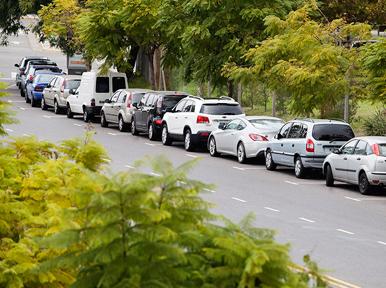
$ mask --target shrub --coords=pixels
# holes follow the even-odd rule
[[[382,111],[383,110],[378,110],[373,116],[368,119],[364,121],[364,125],[365,131],[367,135],[376,136],[386,136],[386,110]]]

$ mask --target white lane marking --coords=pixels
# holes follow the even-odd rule
[[[118,136],[116,135],[118,134],[109,132],[106,134],[113,136]]]
[[[9,100],[6,102],[13,103],[21,103],[26,101],[24,100]]]
[[[207,189],[209,188],[204,188],[205,191],[212,193],[216,193],[216,191],[215,190]]]
[[[81,124],[73,123],[74,126],[83,127],[83,125]]]
[[[266,170],[266,168],[264,167],[246,167],[242,169],[246,170]]]
[[[293,185],[300,185],[298,183],[286,180],[285,183]]]
[[[346,196],[343,198],[347,198],[346,199],[358,202],[362,201],[359,199]]]
[[[134,169],[134,167],[130,165],[125,165],[125,167],[130,169]]]
[[[342,229],[337,229],[335,230],[346,234],[352,235],[356,234],[355,233]]]
[[[23,107],[20,107],[18,108],[24,111],[27,109]]]
[[[159,177],[162,175],[154,172],[149,173],[153,176]]]
[[[311,223],[315,223],[315,221],[313,220],[308,219],[303,217],[299,217],[298,219]]]
[[[48,119],[55,118],[66,118],[66,116],[64,115],[43,115],[43,117]]]
[[[4,129],[8,132],[14,132],[14,130],[7,128]]]
[[[233,167],[234,169],[242,171],[245,171],[245,169],[240,167],[234,166]]]
[[[187,157],[195,158],[199,157],[198,156],[190,154],[185,154]]]
[[[264,209],[276,212],[280,212],[280,210],[269,207],[264,207]]]
[[[145,142],[144,144],[149,146],[153,146],[152,147],[156,145],[152,143]]]
[[[377,243],[382,245],[386,245],[386,242],[381,241],[377,241]]]
[[[386,201],[386,198],[363,198],[359,201]]]
[[[243,203],[244,203],[248,202],[244,200],[236,197],[232,197],[232,199]]]
[[[0,78],[0,81],[10,81],[15,79],[9,78]]]
[[[322,182],[300,182],[296,184],[300,185],[323,185],[326,183]],[[294,181],[293,183],[295,183]]]
[[[17,86],[15,85],[17,84],[12,84],[8,86],[7,89],[9,89]],[[24,101],[19,101],[22,102],[26,102]]]
[[[26,133],[24,133],[23,136],[28,137],[32,136]]]

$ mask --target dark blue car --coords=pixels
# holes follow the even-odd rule
[[[40,73],[35,76],[33,80],[33,82],[27,84],[26,89],[26,96],[25,94],[26,103],[31,103],[31,106],[34,107],[38,106],[40,103],[43,95],[43,91],[44,89],[53,78],[57,75],[62,75],[62,73],[51,73],[47,72],[45,73]]]

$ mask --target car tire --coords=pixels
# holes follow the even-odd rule
[[[246,159],[245,147],[243,143],[241,142],[240,142],[237,147],[237,156],[238,162],[243,164],[246,163],[247,157]]]
[[[277,167],[278,166],[274,163],[271,151],[269,150],[267,150],[265,158],[265,161],[266,169],[272,171],[276,169]]]
[[[370,188],[372,188],[368,180],[365,172],[361,172],[359,176],[359,191],[362,195],[366,195],[370,194],[370,193],[372,189]]]
[[[61,112],[61,108],[60,108],[58,103],[56,99],[54,101],[54,113],[56,114],[60,114]]]
[[[31,95],[31,102],[30,100],[31,104],[31,107],[37,107],[38,105],[38,104],[33,95],[32,93]]]
[[[334,185],[334,179],[331,167],[329,164],[327,164],[325,169],[326,185],[328,187],[333,187]]]
[[[27,95],[28,94],[24,94],[25,96],[25,102],[27,103],[31,103],[31,101]]]
[[[20,90],[20,95],[21,97],[25,97],[25,94],[23,89],[21,87]]]
[[[214,136],[210,137],[208,145],[209,154],[213,157],[215,157],[219,156],[219,153],[217,152],[216,141],[214,137],[212,137]]]
[[[43,97],[41,101],[41,109],[43,110],[47,110],[48,108],[48,106],[46,105],[44,97]]]
[[[295,160],[295,176],[298,178],[304,178],[306,172],[306,168],[304,167],[300,156],[297,156]]]
[[[168,146],[172,144],[172,141],[168,132],[168,129],[166,124],[164,124],[162,128],[161,138],[162,144]]]
[[[133,118],[131,124],[131,134],[134,136],[138,135],[139,133],[137,129],[136,124],[135,118]]]
[[[86,121],[86,123],[91,121],[93,117],[92,114],[88,113],[86,109],[84,109],[83,114],[83,119],[85,123]]]
[[[190,152],[194,150],[193,144],[192,141],[192,134],[190,129],[186,129],[184,133],[184,147],[186,151]]]
[[[108,127],[108,123],[105,116],[104,112],[102,110],[101,116],[101,120],[100,124],[101,122],[101,127]]]
[[[152,123],[150,123],[148,129],[148,136],[149,140],[153,141],[157,139],[156,131],[155,129],[155,125]]]
[[[74,115],[71,109],[70,104],[67,104],[67,113],[66,111],[67,118],[71,119],[71,117],[72,119]]]
[[[118,128],[120,132],[124,132],[127,131],[128,127],[127,123],[125,123],[122,116],[119,116],[118,119]]]

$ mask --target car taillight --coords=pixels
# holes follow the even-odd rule
[[[379,146],[378,144],[374,144],[371,146],[373,154],[377,155],[375,156],[380,156],[380,151]]]
[[[162,119],[156,119],[153,121],[155,123],[153,124],[160,125],[162,124]]]
[[[127,108],[131,108],[132,106],[132,94],[130,93],[128,97],[127,104]]]
[[[91,100],[91,106],[95,106],[95,102],[96,103],[94,98],[92,99]]]
[[[250,139],[254,141],[268,141],[268,139],[267,138],[263,136],[258,134],[252,134],[254,133],[250,134],[249,135]]]
[[[199,115],[198,114],[196,123],[201,123],[201,124],[205,123],[209,123],[209,118],[206,116]]]
[[[64,93],[64,89],[66,82],[66,80],[64,80],[61,86],[60,91],[62,93]]]
[[[42,86],[35,86],[34,91],[38,92],[42,92],[44,89],[44,87]]]
[[[31,81],[32,82],[34,78],[34,76],[33,75],[29,75],[29,79],[28,77],[29,81]]]
[[[307,139],[306,146],[306,151],[309,152],[314,152],[315,150],[314,142],[310,139]]]

